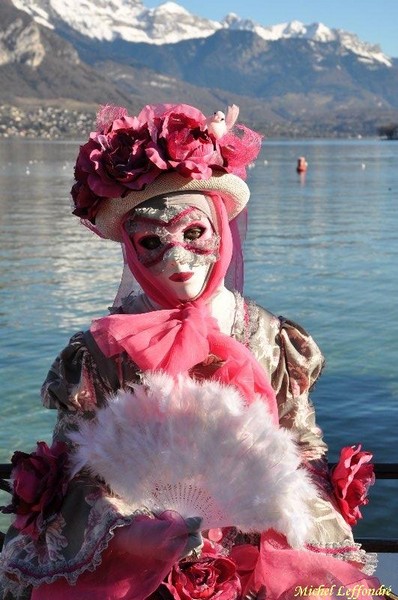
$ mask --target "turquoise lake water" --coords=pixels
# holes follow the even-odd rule
[[[340,446],[360,443],[374,454],[376,462],[398,462],[397,437],[398,417],[398,143],[373,140],[329,141],[265,141],[261,156],[247,178],[252,191],[249,213],[249,233],[245,248],[246,262],[245,293],[273,312],[290,318],[309,330],[326,356],[326,368],[312,395],[332,460],[336,460]],[[30,451],[38,439],[49,441],[56,414],[41,407],[39,389],[52,361],[75,331],[88,327],[92,318],[105,314],[114,297],[121,272],[121,254],[118,245],[98,239],[71,217],[69,193],[78,143],[5,140],[0,142],[0,373],[1,388],[0,405],[1,432],[0,462],[7,462],[15,448]],[[398,484],[380,481],[371,491],[371,503],[363,511],[365,517],[355,530],[358,535],[398,535]],[[294,169],[299,155],[305,155],[309,164],[307,173],[299,176]]]

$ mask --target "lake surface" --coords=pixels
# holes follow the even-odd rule
[[[326,357],[326,368],[312,395],[332,460],[336,460],[341,446],[361,443],[380,462],[398,462],[397,438],[398,418],[398,143],[369,140],[335,141],[266,141],[259,159],[247,178],[252,191],[249,214],[249,233],[245,248],[246,262],[245,293],[273,312],[296,321],[312,333]],[[97,239],[71,215],[69,194],[78,142],[47,142],[27,140],[4,140],[0,142],[0,378],[1,384],[0,409],[1,429],[0,462],[8,461],[14,449],[31,450],[38,439],[50,440],[56,412],[41,408],[39,389],[51,363],[75,331],[88,327],[93,317],[105,314],[115,295],[121,271],[121,253],[117,244]],[[355,531],[357,535],[398,535],[398,497],[396,483],[380,481],[371,491],[371,503],[363,511],[365,517]],[[307,173],[299,176],[294,169],[299,155],[305,155],[309,164]]]

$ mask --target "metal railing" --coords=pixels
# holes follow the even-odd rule
[[[373,538],[375,537],[364,538],[358,537],[355,541],[361,544],[364,549],[369,552],[386,553],[398,553],[398,538]],[[387,479],[398,479],[398,463],[374,463],[374,469],[376,480]],[[9,480],[11,475],[11,464],[0,464],[0,489],[7,492],[11,492],[11,488]],[[0,531],[0,550],[4,540],[4,533]]]

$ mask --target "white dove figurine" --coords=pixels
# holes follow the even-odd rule
[[[212,116],[207,118],[208,133],[213,135],[216,139],[222,138],[227,132],[227,127],[226,123],[225,114],[221,111],[215,111]]]
[[[239,114],[239,109],[236,105],[228,106],[227,116],[221,110],[214,112],[212,116],[207,118],[208,132],[212,134],[217,139],[222,138],[227,132],[231,130],[237,119]]]

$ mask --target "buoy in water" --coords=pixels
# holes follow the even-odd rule
[[[298,173],[304,172],[307,171],[308,165],[307,161],[306,161],[305,157],[301,156],[302,157],[299,157],[297,161],[297,165],[296,169]]]

